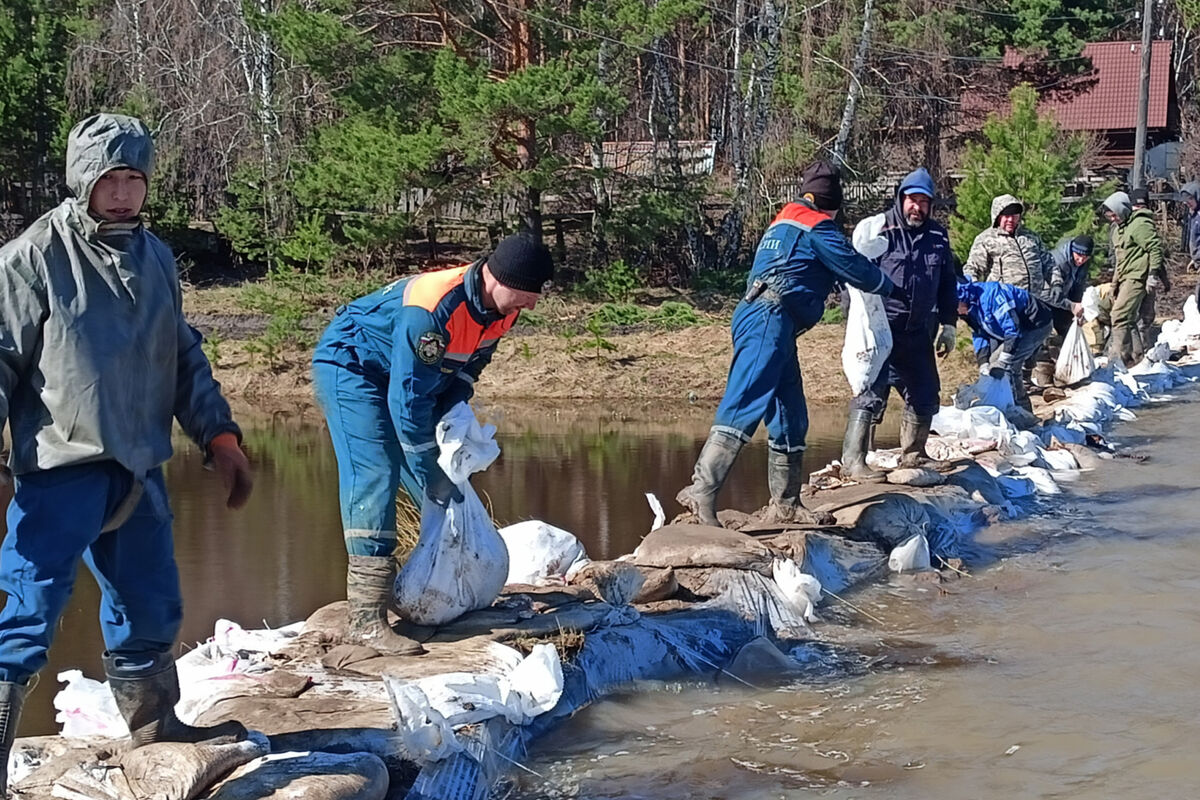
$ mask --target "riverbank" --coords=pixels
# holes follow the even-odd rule
[[[657,416],[708,415],[723,393],[732,351],[729,330],[733,301],[664,292],[642,294],[634,307],[647,316],[669,301],[688,303],[694,309],[695,323],[676,328],[649,321],[623,325],[587,326],[603,305],[553,294],[537,307],[537,324],[519,323],[501,342],[494,357],[477,385],[478,402],[502,411],[537,406],[552,416],[567,413],[583,404],[646,405]],[[209,340],[206,347],[216,376],[235,405],[260,412],[302,412],[315,407],[310,378],[311,343],[328,320],[328,313],[305,320],[305,335],[264,342],[269,317],[248,311],[239,303],[237,288],[191,288],[185,292],[185,313]],[[801,337],[797,346],[809,404],[848,404],[851,395],[840,365],[844,323],[821,323]],[[939,363],[943,401],[948,401],[957,386],[977,377],[967,329],[960,325],[958,349]]]

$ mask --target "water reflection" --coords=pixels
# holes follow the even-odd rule
[[[235,513],[225,508],[218,477],[203,469],[198,449],[183,437],[176,438],[176,455],[167,466],[166,477],[175,516],[175,545],[181,576],[185,612],[180,641],[189,644],[209,638],[217,618],[231,619],[246,627],[277,626],[301,619],[323,604],[343,598],[345,561],[336,496],[336,465],[328,437],[317,418],[274,418],[246,424],[245,443],[257,473],[254,493],[246,507]],[[569,415],[548,411],[526,414],[493,412],[503,453],[495,465],[474,481],[477,489],[487,494],[500,524],[536,517],[576,533],[594,558],[610,558],[633,550],[653,520],[644,492],[656,492],[670,516],[679,511],[672,497],[687,481],[711,418],[703,413],[675,414],[666,409],[637,414],[574,408]],[[61,669],[78,668],[90,677],[100,678],[102,642],[97,621],[98,591],[90,573],[81,568],[76,591],[66,611],[39,686],[31,693],[21,728],[22,736],[55,732],[51,700],[59,688],[54,678]],[[766,503],[766,442],[761,432],[740,457],[721,497],[722,505],[750,511]],[[835,409],[814,410],[808,466],[825,464],[839,453],[845,414]],[[895,439],[893,422],[881,438]]]

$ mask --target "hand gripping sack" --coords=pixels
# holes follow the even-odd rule
[[[1094,360],[1084,334],[1078,322],[1073,322],[1064,338],[1055,367],[1055,377],[1057,381],[1068,386],[1087,380],[1093,374],[1095,367]]]
[[[877,378],[892,348],[892,339],[882,299],[879,295],[865,293],[849,286],[850,305],[842,354],[843,369],[854,395],[859,395],[866,391]]]
[[[399,615],[417,624],[434,626],[444,624],[468,612],[489,606],[499,594],[507,579],[509,562],[507,549],[490,516],[469,481],[469,473],[485,470],[500,452],[493,439],[495,427],[479,425],[467,404],[457,404],[437,425],[436,439],[441,451],[439,461],[464,498],[443,508],[428,500],[423,503],[418,543],[397,576],[393,593]]]

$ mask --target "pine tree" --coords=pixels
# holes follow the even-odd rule
[[[996,195],[1013,194],[1027,206],[1021,224],[1038,233],[1049,246],[1069,232],[1081,232],[1094,216],[1094,205],[1086,201],[1073,209],[1062,202],[1064,188],[1078,176],[1084,145],[1083,137],[1063,134],[1051,116],[1038,114],[1036,91],[1028,85],[1020,85],[1010,93],[1011,111],[1007,116],[991,114],[982,131],[987,144],[969,144],[963,160],[964,178],[957,190],[957,207],[950,226],[953,250],[960,259],[965,260],[976,235],[991,224],[991,202]]]

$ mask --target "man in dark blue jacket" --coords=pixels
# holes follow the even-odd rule
[[[1022,289],[1009,284],[994,282],[964,282],[957,285],[958,313],[972,330],[974,349],[981,373],[998,379],[1007,376],[1012,384],[1015,403],[1028,411],[1033,410],[1021,376],[1021,365],[1040,348],[1052,327],[1051,307]]]
[[[843,445],[843,473],[856,480],[881,480],[885,474],[870,469],[865,461],[873,427],[882,420],[891,387],[897,388],[906,403],[901,422],[901,467],[934,466],[924,451],[933,417],[939,407],[940,381],[935,359],[934,333],[938,323],[942,326],[937,338],[937,355],[946,355],[954,349],[957,314],[956,277],[946,228],[929,217],[935,192],[932,176],[922,166],[905,177],[898,188],[894,204],[886,211],[882,234],[888,241],[887,251],[878,261],[880,268],[902,291],[902,295],[884,302],[893,341],[892,351],[872,386],[853,399]]]
[[[768,434],[768,481],[771,497],[766,521],[789,522],[815,521],[815,517],[802,506],[800,495],[808,416],[796,351],[796,338],[821,320],[826,299],[835,281],[843,281],[864,291],[887,295],[896,287],[873,263],[856,253],[832,218],[843,202],[840,178],[834,166],[818,161],[803,171],[800,202],[786,204],[759,242],[746,291],[732,318],[733,356],[726,388],[712,427],[695,466],[692,483],[679,492],[676,499],[698,517],[700,523],[717,526],[715,499],[743,445],[750,440],[760,422],[765,422]]]

